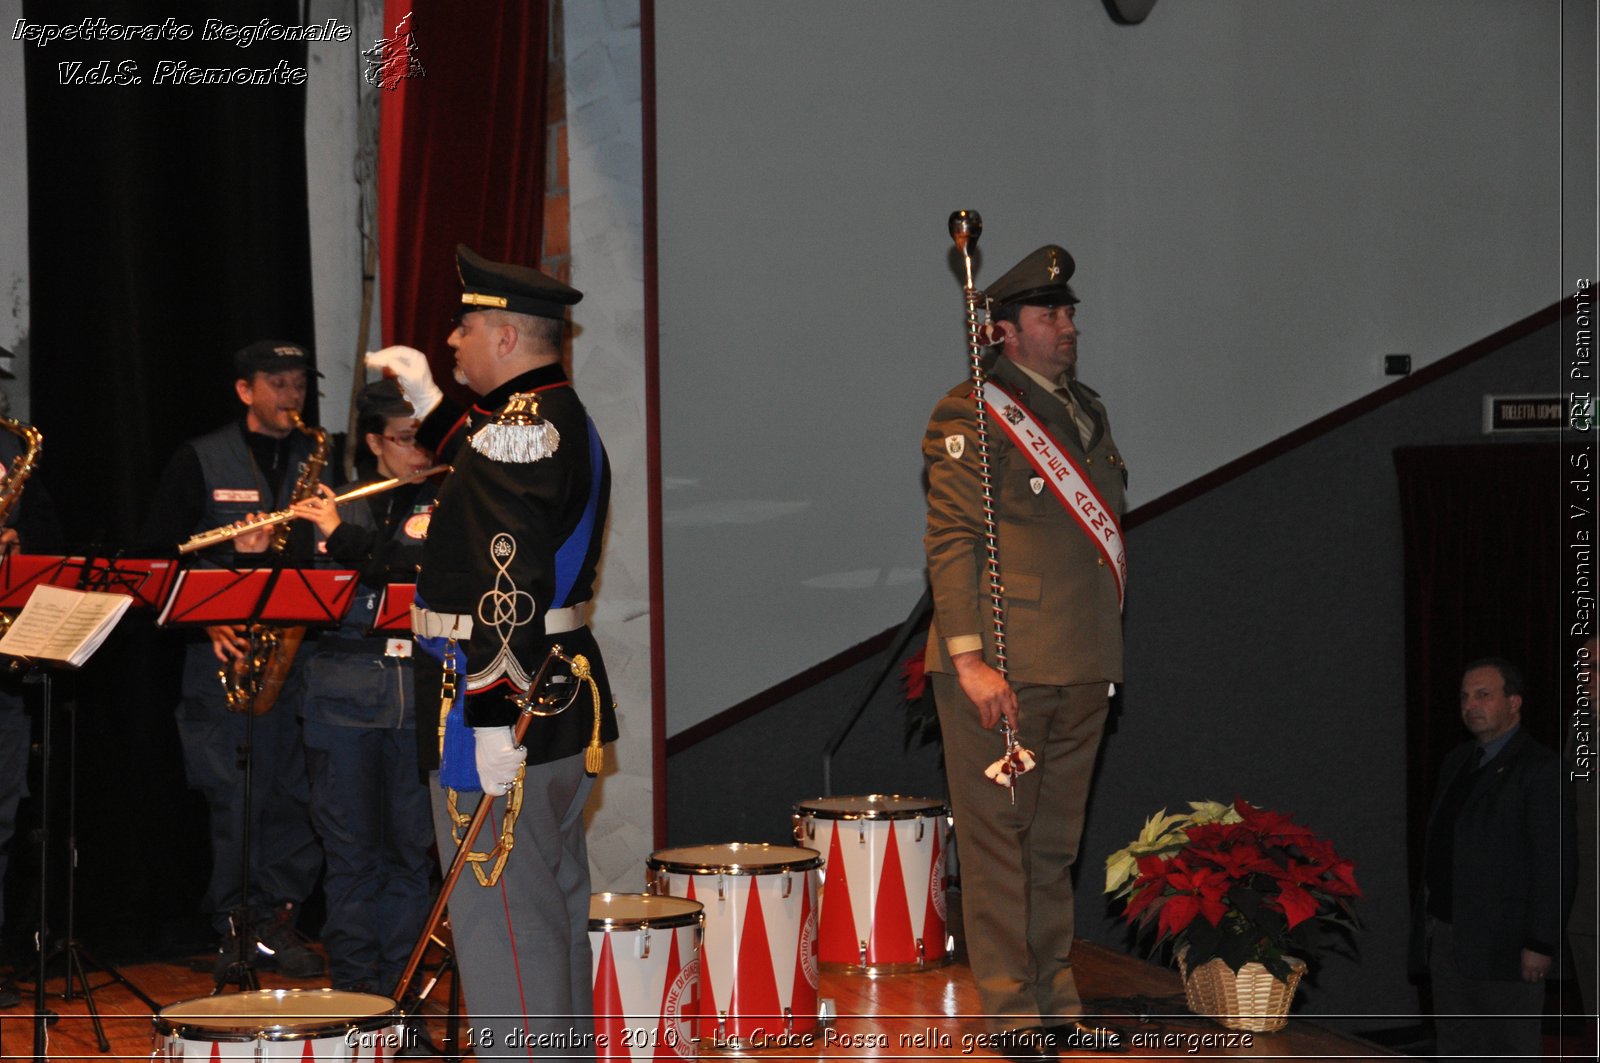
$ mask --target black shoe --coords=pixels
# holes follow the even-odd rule
[[[1056,1059],[1056,1054],[1049,1034],[1043,1027],[1033,1026],[1007,1030],[990,1038],[989,1044],[997,1053],[1013,1063],[1039,1063]]]
[[[21,1004],[21,996],[14,986],[7,985],[0,985],[0,1010],[13,1008]]]
[[[1082,1019],[1044,1028],[1052,1047],[1058,1051],[1121,1052],[1127,1049],[1127,1037],[1122,1029],[1095,1019]]]
[[[269,966],[287,977],[299,979],[321,978],[325,967],[322,958],[309,948],[305,940],[293,926],[299,909],[291,902],[278,906],[256,926],[258,960],[264,966]]]

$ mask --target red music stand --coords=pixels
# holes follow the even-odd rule
[[[200,626],[247,623],[319,626],[337,625],[349,608],[357,587],[355,570],[272,568],[246,569],[208,568],[187,568],[178,573],[171,592],[156,622],[162,626]]]
[[[68,558],[68,569],[78,568],[80,589],[126,594],[134,598],[135,605],[159,609],[165,602],[181,566],[173,559],[106,558]]]
[[[11,553],[0,559],[0,609],[22,609],[38,587],[46,585],[89,592],[122,594],[132,598],[134,606],[157,606],[165,599],[178,566],[171,560],[42,555]],[[116,967],[95,958],[76,936],[74,879],[79,860],[76,828],[77,762],[77,717],[69,712],[68,725],[67,896],[64,937],[52,946],[45,908],[41,905],[36,942],[38,957],[35,988],[35,1057],[44,1059],[45,1027],[51,1016],[45,1007],[47,974],[50,962],[58,956],[64,958],[63,1000],[73,1001],[76,981],[86,1001],[100,1051],[110,1049],[95,1003],[87,971],[96,969],[110,976],[112,984],[122,985],[154,1011],[161,1009],[157,1002]],[[43,721],[40,762],[41,817],[49,823],[53,787],[51,783],[53,690],[51,668],[60,666],[34,660],[28,681],[40,685]],[[45,856],[46,839],[41,835],[40,896],[48,896],[48,860]]]
[[[380,598],[371,628],[373,634],[391,632],[408,634],[411,630],[410,610],[415,597],[416,585],[412,583],[391,583],[386,585]]]
[[[35,586],[50,585],[71,589],[124,594],[134,598],[136,605],[158,607],[164,602],[178,570],[177,562],[167,559],[141,559],[71,556],[8,554],[0,563],[0,609],[19,609],[25,605]]]
[[[283,568],[236,569],[191,567],[180,572],[157,622],[162,626],[195,626],[261,624],[276,626],[328,626],[338,624],[350,607],[358,585],[355,570]],[[253,966],[245,954],[255,936],[247,910],[242,908],[230,914],[238,944],[238,954],[225,973],[214,975],[218,992],[224,983],[237,979],[241,989],[259,989]],[[245,710],[242,764],[244,809],[251,807],[253,749],[255,712]],[[249,816],[245,813],[240,829],[241,897],[249,897],[251,830]]]
[[[63,556],[30,555],[11,553],[0,560],[0,609],[21,609],[31,595],[34,587],[42,584],[76,587],[76,577],[66,583],[64,575],[69,559]]]

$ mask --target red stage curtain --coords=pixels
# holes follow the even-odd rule
[[[411,32],[413,67],[382,95],[379,170],[380,271],[383,343],[412,345],[427,353],[442,387],[451,392],[452,355],[445,342],[461,292],[454,264],[454,246],[462,242],[488,258],[537,266],[540,259],[545,181],[548,12],[545,0],[385,0],[385,23],[390,41]]]
[[[1460,720],[1458,701],[1460,673],[1465,663],[1486,656],[1504,657],[1522,669],[1526,677],[1522,730],[1552,749],[1561,749],[1560,663],[1562,646],[1557,616],[1559,603],[1562,465],[1556,442],[1519,444],[1479,444],[1401,448],[1395,451],[1404,542],[1406,615],[1408,820],[1414,882],[1438,766],[1446,751],[1470,738]]]

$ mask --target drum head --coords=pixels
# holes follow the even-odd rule
[[[324,990],[264,990],[204,997],[176,1003],[160,1010],[155,1023],[163,1033],[177,1033],[189,1040],[216,1040],[262,1038],[270,1040],[317,1037],[328,1031],[381,1026],[399,1018],[394,1000],[373,994],[326,989]]]
[[[695,925],[701,921],[704,906],[699,902],[676,897],[647,894],[600,893],[591,895],[588,927],[590,931],[628,930],[648,928],[668,928]]]
[[[875,794],[871,795],[824,797],[801,802],[794,806],[794,814],[828,820],[892,820],[942,816],[948,814],[947,806],[938,800],[907,796]]]
[[[651,854],[647,864],[650,868],[681,874],[710,874],[757,875],[816,869],[821,865],[823,855],[812,849],[763,843],[729,843],[718,845],[697,846],[659,850]]]

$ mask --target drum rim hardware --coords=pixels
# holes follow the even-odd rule
[[[223,996],[212,995],[180,1001],[161,1009],[151,1017],[157,1036],[210,1043],[291,1042],[314,1040],[355,1030],[370,1032],[390,1027],[402,1028],[406,1017],[393,999],[378,994],[328,988],[314,989],[263,989]],[[211,1002],[282,1001],[286,999],[307,1000],[320,997],[330,1003],[324,1012],[294,1015],[208,1014],[184,1015],[177,1010],[187,1006]],[[387,1009],[354,1015],[332,1003],[341,1000],[353,1003],[356,998],[387,1003]],[[304,1024],[284,1021],[302,1018]],[[262,1020],[247,1024],[248,1019]]]
[[[591,905],[588,919],[590,931],[622,929],[632,930],[671,929],[704,923],[704,905],[698,901],[670,895],[646,893],[629,893],[605,891],[591,894]],[[610,903],[618,900],[635,901],[647,907],[673,907],[663,902],[676,902],[687,907],[676,913],[630,917],[621,915],[607,916],[595,914],[595,902]]]
[[[795,803],[792,813],[796,816],[810,815],[820,819],[852,821],[857,820],[894,820],[924,818],[928,816],[948,815],[950,811],[948,803],[935,799],[896,794],[869,794],[865,795],[845,795],[817,798]],[[863,809],[822,808],[818,805],[836,802],[864,802],[875,806]],[[886,802],[903,802],[902,806],[889,806]]]
[[[772,874],[820,869],[824,859],[823,854],[816,850],[800,846],[783,846],[770,843],[735,843],[719,845],[688,846],[657,850],[647,860],[647,870],[692,875],[725,875]],[[790,858],[766,862],[744,862],[736,860],[717,863],[703,863],[672,858],[667,854],[692,852],[696,850],[736,850],[735,855],[747,850],[753,854],[758,852],[796,854]]]

